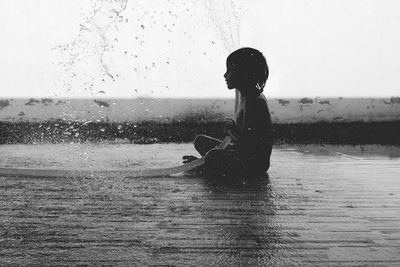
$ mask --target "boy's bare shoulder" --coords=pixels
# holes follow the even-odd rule
[[[256,97],[251,99],[249,102],[250,105],[248,105],[254,108],[254,109],[258,109],[268,107],[266,98],[262,95],[260,95]]]
[[[266,97],[262,94],[261,94],[255,98],[257,102],[265,104],[267,104],[267,102]]]

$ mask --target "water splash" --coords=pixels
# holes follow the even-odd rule
[[[240,29],[241,19],[240,19],[243,15],[243,11],[240,7],[242,6],[237,2],[240,0],[215,1],[211,0],[205,0],[204,2],[206,10],[208,14],[210,19],[216,28],[223,42],[225,48],[228,52],[232,52],[237,49],[241,47]],[[239,104],[240,94],[239,90],[235,90],[235,111]],[[233,119],[236,119],[236,115],[235,113]]]
[[[99,77],[102,82],[109,80],[114,81],[119,75],[112,72],[109,66],[112,62],[112,58],[106,55],[114,50],[114,42],[118,42],[118,38],[112,38],[115,31],[118,31],[119,24],[128,22],[128,18],[124,18],[123,13],[127,7],[128,0],[91,0],[91,6],[88,13],[83,15],[83,20],[80,26],[78,35],[69,43],[57,46],[52,49],[58,53],[59,60],[56,64],[57,77],[67,77],[63,79],[59,78],[56,84],[70,93],[74,90],[81,90],[88,91],[92,93],[96,83],[99,82]]]
[[[230,52],[237,49],[241,46],[240,30],[240,19],[242,11],[241,10],[237,0],[218,1],[212,0],[205,0],[204,3],[207,13],[211,21],[216,28],[223,42],[225,48]]]

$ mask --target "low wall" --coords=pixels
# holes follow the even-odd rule
[[[52,121],[108,122],[135,122],[151,120],[162,121],[193,119],[218,120],[232,117],[234,106],[234,99],[155,99],[147,98],[125,99],[52,99],[48,98],[38,99],[4,99],[0,100],[0,121],[7,122],[29,122]],[[348,122],[361,121],[366,122],[395,121],[400,119],[400,98],[396,97],[389,98],[312,98],[290,99],[269,99],[268,102],[273,122],[282,124],[289,123],[341,122]]]

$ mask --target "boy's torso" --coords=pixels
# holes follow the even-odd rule
[[[261,138],[269,139],[267,138],[270,137],[263,134],[269,134],[268,131],[272,129],[272,124],[268,107],[265,95],[261,94],[257,96],[249,98],[241,97],[236,108],[235,113],[235,123],[240,134],[242,134],[246,131],[248,127],[254,126],[263,130],[259,132]],[[250,114],[246,112],[250,106],[255,106],[256,110],[256,114]],[[252,118],[248,118],[248,116],[253,116],[256,115],[258,119]],[[258,124],[256,125],[248,125],[250,120],[250,123]]]
[[[235,111],[235,122],[238,132],[242,137],[244,142],[250,146],[243,150],[246,158],[252,159],[253,163],[257,165],[269,166],[269,161],[272,148],[272,124],[266,99],[264,95],[262,94],[257,96],[245,98],[246,97],[241,97]]]

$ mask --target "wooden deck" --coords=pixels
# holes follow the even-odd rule
[[[240,265],[259,266],[292,266],[400,266],[400,159],[398,155],[400,148],[394,149],[396,155],[351,153],[351,148],[343,149],[332,147],[303,148],[299,149],[274,149],[269,178],[240,185],[218,185],[207,182],[204,178],[195,175],[170,178],[144,178],[127,180],[118,177],[108,178],[68,179],[12,178],[0,177],[0,266],[35,265],[39,266],[70,265],[142,266],[147,265],[236,266]]]

